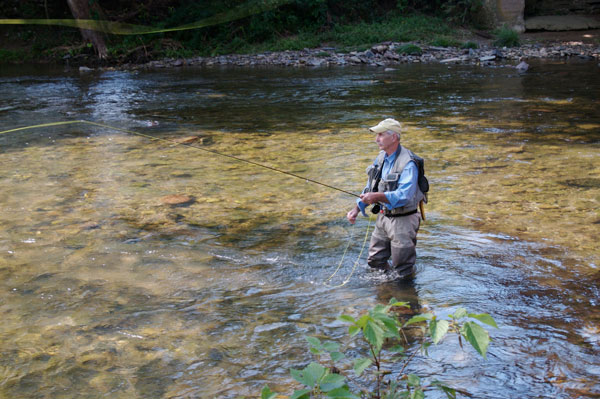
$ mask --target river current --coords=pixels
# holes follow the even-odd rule
[[[500,328],[490,328],[491,342],[486,360],[451,337],[411,363],[412,372],[438,378],[476,398],[596,398],[600,396],[600,155],[600,81],[596,62],[549,62],[533,64],[522,75],[509,65],[495,67],[410,65],[393,68],[192,68],[172,70],[82,72],[57,68],[0,68],[0,131],[36,125],[42,126],[0,134],[0,398],[223,398],[256,397],[265,384],[286,395],[298,387],[288,372],[311,361],[304,335],[329,336],[344,341],[346,327],[335,318],[343,313],[355,316],[393,297],[411,303],[413,307],[445,315],[459,307],[492,315]],[[431,188],[418,243],[418,271],[414,284],[399,284],[367,270],[363,242],[370,220],[361,217],[353,228],[344,217],[355,202],[353,196],[307,181],[216,154],[229,154],[358,194],[365,185],[365,169],[378,153],[368,127],[390,116],[405,124],[401,143],[424,158]],[[190,199],[181,205],[167,203],[174,195]],[[105,126],[84,123],[52,124],[82,119]],[[193,140],[198,149],[176,144]]]

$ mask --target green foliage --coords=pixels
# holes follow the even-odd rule
[[[478,49],[479,47],[479,45],[478,44],[474,42],[469,41],[464,43],[460,46],[463,49]]]
[[[112,0],[104,2],[93,0],[94,5],[100,5],[108,20],[151,26],[157,29],[182,26],[211,18],[215,24],[204,28],[143,36],[106,36],[109,56],[119,62],[133,62],[164,57],[210,56],[235,53],[254,53],[266,51],[299,50],[323,45],[334,46],[346,51],[367,49],[374,43],[389,41],[403,42],[418,41],[426,42],[432,37],[446,37],[448,42],[452,43],[453,30],[449,25],[447,15],[436,13],[444,4],[447,10],[456,9],[465,2],[474,3],[479,0],[429,0],[424,2],[415,0],[382,1],[376,0],[290,0],[277,7],[264,11],[264,0],[202,0],[191,2],[171,2],[143,0],[134,4],[121,0]],[[32,55],[46,54],[61,57],[58,51],[48,52],[44,49],[75,47],[82,41],[78,30],[62,28],[51,35],[39,34],[48,30],[47,26],[34,30],[22,30],[22,40],[31,44],[35,38],[52,43],[39,43]],[[47,7],[33,7],[30,2],[11,0],[0,8],[13,17],[46,18],[46,8],[51,18],[71,18],[66,2],[49,1]],[[231,21],[231,11],[242,7],[246,12]],[[418,10],[431,10],[432,15],[424,15]],[[70,38],[58,40],[67,31]]]
[[[474,17],[482,7],[483,3],[482,0],[447,0],[441,4],[441,8],[450,20],[454,23],[465,24],[473,21]]]
[[[459,47],[460,43],[460,42],[454,39],[447,36],[436,36],[430,43],[431,45],[441,47]]]
[[[405,44],[396,49],[396,52],[400,54],[415,55],[420,55],[424,52],[422,50],[419,46],[412,44]]]
[[[16,50],[0,49],[0,65],[5,64],[21,62],[31,59],[31,53],[23,50]]]
[[[418,353],[426,354],[428,346],[441,343],[448,334],[457,335],[461,348],[463,338],[480,354],[485,358],[490,340],[488,332],[478,323],[498,327],[490,315],[470,313],[465,308],[459,308],[446,319],[441,319],[432,313],[425,313],[414,316],[402,323],[394,312],[395,308],[410,306],[405,302],[398,302],[393,298],[387,306],[379,304],[357,319],[349,315],[342,315],[337,319],[348,324],[348,333],[351,338],[361,338],[358,351],[363,353],[353,359],[347,358],[340,350],[340,345],[333,341],[322,341],[315,337],[306,337],[311,352],[318,358],[319,362],[312,362],[302,369],[290,369],[291,376],[304,387],[295,391],[290,398],[295,399],[326,398],[340,398],[355,399],[364,398],[411,399],[425,398],[426,392],[433,389],[440,390],[450,399],[456,399],[456,390],[435,379],[430,381],[412,373],[403,372]],[[405,336],[416,328],[421,331],[420,345],[411,345]],[[277,395],[266,385],[261,392],[261,399],[274,399]],[[355,389],[347,385],[351,377]],[[395,372],[390,371],[393,366]],[[353,345],[353,354],[356,350]]]
[[[498,47],[516,47],[520,45],[520,40],[518,32],[505,26],[493,32],[495,33],[496,39],[493,44]]]

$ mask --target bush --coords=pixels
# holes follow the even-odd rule
[[[290,373],[295,380],[304,386],[301,390],[296,390],[290,398],[297,399],[324,398],[344,398],[349,399],[372,398],[389,398],[393,399],[410,398],[425,398],[425,392],[433,389],[440,390],[449,398],[456,398],[457,390],[435,379],[423,378],[405,371],[418,353],[427,355],[427,348],[442,341],[450,333],[456,335],[462,349],[463,340],[468,343],[481,355],[485,358],[490,340],[488,332],[478,323],[498,327],[492,317],[487,314],[476,314],[467,312],[465,308],[459,308],[445,320],[431,313],[425,313],[414,316],[404,323],[399,320],[396,309],[410,307],[408,303],[391,299],[388,305],[377,305],[367,313],[356,319],[348,315],[342,315],[337,319],[349,324],[348,333],[351,338],[360,337],[359,345],[350,345],[353,359],[349,359],[342,351],[339,343],[332,341],[323,342],[315,337],[306,337],[310,347],[310,352],[317,357],[318,362],[312,362],[302,369],[291,369]],[[274,399],[280,396],[266,385],[261,391],[261,399]],[[416,348],[408,342],[408,335],[421,342]],[[410,335],[416,328],[420,333]],[[348,384],[352,377],[352,387]]]
[[[462,44],[461,47],[463,49],[478,49],[479,47],[479,45],[477,43],[469,41]]]
[[[406,44],[401,46],[395,51],[399,54],[414,55],[420,55],[424,52],[422,50],[419,46],[412,44]]]
[[[473,21],[473,16],[483,7],[483,0],[446,0],[441,6],[443,11],[452,22],[460,24],[465,24]]]
[[[493,32],[496,36],[496,40],[494,41],[494,45],[498,47],[516,47],[520,45],[520,40],[518,32],[505,26]]]
[[[450,38],[446,36],[438,36],[433,39],[430,44],[434,46],[443,47],[458,47],[460,44],[457,40]]]

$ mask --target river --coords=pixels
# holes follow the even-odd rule
[[[492,340],[486,360],[450,337],[411,364],[411,372],[438,378],[476,398],[597,398],[600,394],[600,213],[600,79],[596,62],[534,62],[523,75],[510,66],[408,65],[390,69],[364,67],[310,68],[196,68],[144,71],[80,71],[49,67],[0,67],[0,131],[45,124],[0,135],[0,398],[254,398],[265,384],[286,395],[298,387],[288,372],[311,361],[304,335],[327,335],[343,341],[346,327],[334,318],[343,313],[356,315],[393,297],[410,302],[415,308],[446,314],[459,307],[492,315],[500,328],[489,328]],[[317,184],[216,154],[221,153],[263,164],[351,192],[360,192],[365,183],[365,169],[378,152],[368,128],[388,116],[404,123],[403,144],[425,158],[431,189],[419,237],[415,284],[399,284],[367,270],[362,244],[370,222],[362,217],[353,228],[344,218],[354,201],[352,196]],[[165,197],[182,194],[192,199],[182,206],[165,204]],[[164,140],[179,140],[199,135],[195,149]],[[99,123],[58,123],[81,120]]]

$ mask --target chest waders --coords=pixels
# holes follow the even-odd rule
[[[414,265],[416,261],[416,249],[417,233],[420,226],[420,217],[418,213],[419,203],[427,198],[417,184],[415,195],[402,206],[389,210],[382,204],[375,204],[371,211],[379,214],[371,238],[367,262],[371,268],[383,270],[393,270],[398,274],[398,278],[408,278],[414,275]],[[383,192],[396,190],[402,172],[409,162],[416,162],[411,152],[399,144],[394,162],[386,176],[382,176],[383,165],[386,153],[381,151],[373,164],[366,169],[369,179],[367,186],[367,192]]]

